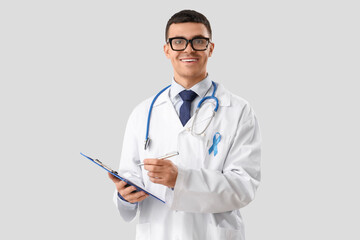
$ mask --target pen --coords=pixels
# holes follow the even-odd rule
[[[159,157],[155,159],[162,159],[169,158],[174,156],[179,155],[179,152],[175,151],[177,152],[172,152],[160,157]],[[143,166],[144,164],[145,163],[142,163],[138,164],[138,166]]]

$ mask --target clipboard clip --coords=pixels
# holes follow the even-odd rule
[[[104,164],[99,160],[98,159],[94,159],[95,162],[110,172],[116,174],[118,174],[118,172],[113,170],[109,167]]]

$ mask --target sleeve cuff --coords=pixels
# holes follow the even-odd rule
[[[186,169],[180,166],[176,166],[178,167],[178,174],[174,188],[168,188],[166,191],[166,203],[171,209],[176,210],[178,203],[179,197],[181,194],[186,176]]]

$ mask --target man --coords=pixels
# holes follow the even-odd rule
[[[211,41],[212,35],[210,24],[204,15],[192,10],[185,10],[172,15],[166,27],[166,42],[164,52],[167,58],[171,60],[174,71],[174,76],[171,86],[159,95],[154,101],[151,113],[151,125],[147,127],[147,118],[153,98],[146,100],[135,108],[129,119],[125,133],[120,166],[120,170],[128,175],[141,180],[145,187],[164,199],[166,204],[143,192],[135,192],[135,186],[126,187],[126,183],[110,175],[116,186],[115,202],[122,217],[127,221],[131,221],[139,210],[140,218],[137,227],[137,239],[154,239],[158,240],[183,239],[244,239],[244,230],[243,223],[239,210],[253,200],[260,180],[260,144],[261,140],[257,121],[252,109],[246,101],[232,94],[221,85],[212,81],[207,73],[207,62],[214,49],[214,45]],[[179,155],[170,159],[156,159],[160,156],[173,151],[178,151]],[[145,132],[149,132],[150,144],[144,148]],[[205,96],[209,97],[202,103],[199,112],[195,113],[199,103]],[[145,163],[143,167],[137,166],[141,162]]]

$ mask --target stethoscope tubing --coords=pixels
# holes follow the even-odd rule
[[[145,144],[144,149],[146,150],[150,143],[149,135],[150,123],[151,115],[154,103],[155,103],[157,99],[164,91],[168,89],[171,85],[169,85],[160,91],[154,98],[150,106],[148,115],[146,133],[145,140]],[[217,90],[217,86],[216,86],[215,82],[212,81],[212,85],[214,86],[214,90],[213,91],[212,96],[208,96],[201,99],[197,107],[196,113],[199,110],[203,102],[209,99],[213,99],[216,101],[216,105],[214,111],[214,116],[218,109],[219,105],[218,98],[215,97],[215,94]],[[205,128],[204,132],[206,130]]]
[[[201,109],[200,108],[203,102],[209,99],[214,99],[216,102],[216,106],[214,110],[216,112],[217,112],[219,105],[218,100],[219,99],[215,97],[215,92],[217,91],[217,87],[215,83],[213,81],[212,83],[214,87],[214,89],[212,95],[213,96],[209,96],[202,98],[198,104],[197,109]]]
[[[150,106],[149,112],[148,114],[147,125],[145,141],[145,151],[148,145],[149,145],[149,140],[150,142],[148,135],[149,137],[149,133],[150,123],[151,115],[153,107],[154,104],[159,96],[167,89],[172,85],[168,85],[168,86],[161,90],[154,98]]]

